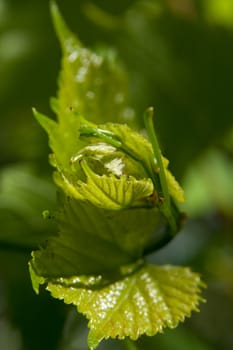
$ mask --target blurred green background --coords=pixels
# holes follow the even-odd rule
[[[201,305],[201,311],[175,330],[150,338],[143,338],[138,341],[138,349],[177,350],[229,350],[233,347],[233,190],[233,0],[91,0],[56,0],[68,24],[87,47],[110,46],[116,50],[129,75],[129,89],[132,106],[136,108],[137,126],[142,127],[142,112],[152,104],[156,109],[155,123],[163,152],[170,160],[170,167],[184,187],[187,199],[184,209],[188,212],[189,218],[184,229],[169,245],[149,258],[154,262],[187,265],[200,272],[208,286],[204,294],[208,303]],[[41,214],[44,209],[54,209],[56,200],[56,191],[51,179],[52,170],[47,161],[48,149],[46,136],[32,116],[31,107],[35,106],[39,110],[49,114],[49,97],[55,95],[61,52],[51,23],[48,1],[24,0],[0,0],[0,166],[0,350],[7,350],[48,350],[86,350],[86,322],[73,308],[51,298],[45,291],[37,297],[32,290],[28,270],[28,262],[31,250],[46,239],[54,230],[52,223],[43,220]],[[100,345],[99,349],[124,349],[120,341],[110,341]]]

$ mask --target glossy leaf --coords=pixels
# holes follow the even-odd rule
[[[88,164],[83,163],[83,168],[87,177],[87,183],[79,182],[79,187],[78,192],[87,200],[96,206],[104,208],[110,210],[117,210],[125,208],[132,208],[136,206],[149,206],[148,197],[152,195],[154,187],[151,179],[136,180],[133,176],[120,176],[118,179],[114,176],[105,176],[107,175],[100,176],[95,174],[87,165]]]
[[[143,135],[131,129],[125,124],[119,124],[107,123],[107,124],[100,126],[104,129],[111,131],[122,143],[122,148],[127,152],[134,158],[144,166],[147,172],[148,176],[151,175],[152,170],[156,170],[156,158],[155,160],[151,144]]]
[[[198,311],[198,303],[203,300],[199,295],[202,285],[199,275],[191,272],[188,268],[169,266],[157,266],[147,265],[136,272],[132,275],[103,288],[95,290],[83,288],[76,288],[75,285],[68,287],[61,283],[55,281],[47,284],[47,288],[54,298],[63,299],[66,304],[73,304],[77,306],[79,312],[83,313],[89,320],[89,326],[90,330],[88,338],[88,343],[91,350],[95,349],[102,339],[113,338],[123,339],[128,336],[135,341],[140,335],[145,334],[151,336],[163,331],[164,327],[175,328],[179,322],[184,321],[185,317],[189,317],[193,310]]]
[[[157,176],[159,171],[158,163],[153,153],[152,147],[149,141],[141,134],[131,129],[125,124],[118,124],[108,123],[99,127],[112,132],[119,141],[120,141],[122,145],[122,149],[133,158],[137,160],[138,164],[143,165],[144,167],[144,171],[147,172],[147,176],[152,177],[156,184],[158,180]],[[163,165],[165,169],[165,173],[168,189],[169,194],[178,202],[184,202],[184,194],[183,190],[172,174],[168,169],[169,161],[164,157],[162,157]]]

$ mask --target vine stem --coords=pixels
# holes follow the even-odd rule
[[[161,189],[163,197],[163,200],[161,205],[161,209],[166,217],[168,221],[171,228],[171,231],[175,234],[177,230],[176,220],[175,219],[171,211],[171,203],[170,196],[168,190],[166,177],[160,149],[157,137],[155,132],[154,129],[153,119],[154,111],[153,107],[150,107],[145,111],[144,116],[144,121],[148,136],[153,148],[154,154],[158,164],[159,168],[159,177]]]
[[[125,338],[124,340],[125,348],[128,350],[138,350],[138,346],[137,348],[136,343],[129,338]]]

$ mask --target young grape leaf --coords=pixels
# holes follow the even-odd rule
[[[83,179],[83,173],[80,167],[72,168],[72,158],[84,147],[88,144],[95,142],[96,138],[102,139],[106,142],[116,146],[138,164],[138,168],[143,169],[140,179],[147,177],[154,181],[155,191],[159,191],[160,183],[158,174],[160,170],[157,161],[154,156],[150,142],[140,134],[132,130],[126,125],[108,123],[98,127],[94,124],[86,121],[83,117],[104,121],[104,117],[108,119],[112,110],[118,121],[118,115],[124,115],[122,108],[118,109],[119,102],[114,101],[124,87],[121,77],[126,75],[118,70],[117,65],[109,65],[109,61],[84,48],[74,34],[70,32],[58,10],[56,4],[51,2],[51,11],[55,26],[63,51],[63,61],[59,84],[58,99],[53,99],[52,105],[58,118],[58,123],[34,111],[35,116],[48,133],[51,147],[54,153],[50,159],[52,164],[57,168],[58,172],[55,176],[55,182],[69,195],[73,196],[77,199],[82,199],[82,195],[77,190],[77,182]],[[165,172],[168,186],[169,193],[175,200],[183,201],[183,194],[181,188],[167,168]],[[85,125],[92,128],[95,134],[89,133],[88,142],[80,131]],[[94,81],[102,81],[93,88]],[[94,96],[89,102],[88,98],[90,94]],[[113,85],[114,93],[110,90]],[[161,188],[159,195],[161,197]]]
[[[147,171],[149,178],[151,174],[156,168],[156,159],[154,159],[153,149],[149,141],[141,134],[131,129],[125,124],[119,124],[107,123],[104,125],[100,125],[100,128],[110,131],[114,134],[116,138],[122,142],[122,148],[127,152],[134,158],[139,162],[144,165],[144,166]]]
[[[33,109],[34,116],[40,124],[45,130],[48,134],[49,138],[49,143],[51,148],[54,153],[55,160],[51,159],[56,163],[52,165],[66,173],[71,171],[70,163],[70,159],[74,153],[78,152],[86,143],[80,140],[80,135],[79,131],[80,127],[80,118],[71,111],[70,112],[67,121],[66,125],[62,125]]]
[[[54,153],[50,159],[53,164],[58,170],[54,178],[56,183],[69,195],[77,199],[88,200],[96,205],[104,207],[110,205],[109,209],[120,209],[130,205],[134,206],[138,200],[137,205],[145,205],[146,201],[140,203],[139,199],[149,197],[153,192],[153,181],[156,185],[158,181],[156,165],[151,146],[148,140],[139,133],[132,130],[127,125],[119,124],[107,124],[100,127],[95,125],[91,134],[80,137],[80,129],[83,132],[86,122],[83,118],[79,117],[70,111],[69,123],[67,123],[66,130],[61,124],[54,121],[34,110],[35,116],[42,126],[48,133],[51,147]],[[104,176],[100,177],[90,170],[85,172],[84,166],[74,166],[74,159],[88,156],[88,159],[100,157],[100,151],[104,148],[102,143],[100,148],[100,143],[96,143],[96,140],[103,138],[110,144],[116,140],[119,142],[119,150],[115,147],[111,147],[116,151],[110,150],[107,143],[105,143],[105,155],[108,156],[118,152],[118,158],[113,158],[112,161],[120,160],[123,174],[128,175],[118,179],[112,176]],[[181,201],[183,193],[181,188],[166,167],[166,174],[169,192],[175,199]],[[113,162],[109,162],[103,166],[108,166],[109,173],[115,175],[116,167]],[[121,200],[119,200],[119,192],[128,194]],[[134,174],[141,180],[136,180],[131,176],[127,176]],[[106,137],[106,132],[111,132],[112,137]],[[169,164],[164,157],[165,167]],[[89,152],[92,145],[92,153]]]
[[[68,197],[64,199],[64,208],[57,213],[56,218],[58,225],[59,231],[58,235],[50,238],[44,247],[37,251],[33,252],[33,258],[31,262],[31,266],[37,275],[47,278],[69,277],[83,275],[97,275],[120,269],[122,265],[133,263],[142,257],[144,248],[149,245],[155,234],[156,229],[162,224],[161,217],[157,208],[141,208],[127,209],[119,211],[111,210],[105,210],[84,202],[75,200]]]
[[[137,180],[131,176],[121,176],[118,178],[112,175],[110,176],[103,175],[103,176],[96,175],[84,162],[82,166],[84,171],[87,176],[87,184],[79,181],[79,185],[78,192],[87,200],[96,206],[110,210],[120,210],[120,209],[140,206],[140,207],[149,205],[148,197],[152,195],[154,188],[151,179],[147,179]]]
[[[91,350],[94,350],[102,339],[113,338],[123,339],[129,336],[133,341],[143,334],[151,336],[163,331],[164,327],[175,328],[179,322],[184,321],[185,317],[189,317],[193,310],[198,311],[198,303],[203,300],[199,295],[202,285],[198,274],[191,272],[189,268],[170,266],[161,266],[145,265],[133,274],[123,279],[97,290],[76,287],[75,284],[68,287],[63,283],[56,281],[47,283],[47,288],[54,298],[63,299],[65,303],[76,305],[79,312],[85,315],[89,320],[89,326],[90,330],[88,338],[88,343]]]
[[[144,165],[144,169],[147,173],[147,176],[151,177],[156,184],[159,181],[156,175],[159,171],[159,169],[156,158],[155,158],[151,144],[143,135],[131,129],[125,124],[119,124],[107,123],[103,125],[98,126],[104,130],[111,131],[115,136],[122,144],[121,148],[128,154],[133,158],[137,160],[138,164]],[[165,169],[165,173],[169,194],[178,202],[184,202],[184,194],[183,190],[172,174],[168,169],[169,161],[164,157],[162,157],[163,164]]]
[[[162,159],[164,167],[166,179],[168,186],[168,191],[170,195],[173,199],[179,203],[183,203],[185,200],[184,192],[182,188],[176,180],[174,176],[168,169],[169,161],[164,157],[162,157]]]
[[[57,100],[53,99],[52,106],[57,114],[60,122],[66,124],[66,116],[71,108],[90,120],[97,122],[110,120],[119,121],[129,120],[133,118],[134,114],[132,109],[128,107],[128,84],[126,74],[116,61],[115,53],[111,50],[102,51],[100,55],[85,48],[74,34],[70,32],[59,11],[55,3],[52,2],[51,11],[55,28],[62,47],[63,54],[62,63],[62,68],[59,79],[59,87]]]

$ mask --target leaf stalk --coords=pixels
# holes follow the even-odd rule
[[[144,121],[148,136],[153,148],[154,154],[158,164],[159,170],[158,174],[161,188],[161,192],[162,196],[161,201],[161,209],[168,221],[170,225],[173,234],[177,233],[177,226],[176,221],[172,213],[171,208],[171,203],[170,196],[168,190],[166,177],[160,149],[157,137],[155,132],[154,129],[153,119],[154,111],[153,107],[150,107],[145,111],[144,116]]]

